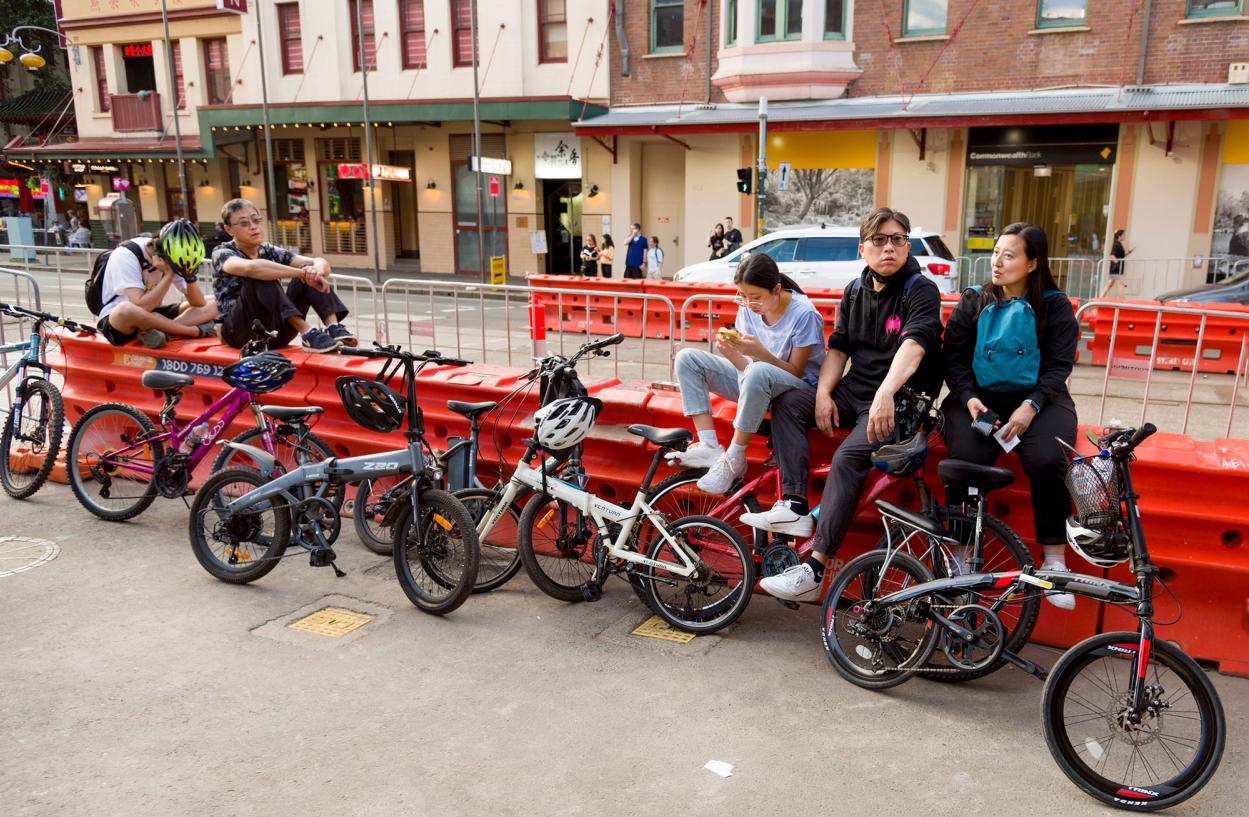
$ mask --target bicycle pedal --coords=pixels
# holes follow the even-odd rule
[[[582,599],[587,602],[592,602],[600,600],[602,596],[602,586],[599,582],[589,581],[580,585],[580,590],[582,595]]]
[[[329,566],[333,567],[336,573],[339,572],[335,564],[336,558],[336,554],[332,548],[317,548],[310,551],[310,566],[315,567],[322,567]]]

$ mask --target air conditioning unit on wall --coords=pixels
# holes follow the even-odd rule
[[[1230,63],[1228,71],[1228,84],[1249,84],[1249,63],[1240,62],[1242,63]]]

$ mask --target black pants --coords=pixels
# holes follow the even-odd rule
[[[1024,472],[1029,480],[1034,519],[1035,542],[1042,545],[1057,545],[1066,543],[1065,520],[1072,510],[1064,482],[1068,459],[1054,438],[1073,444],[1077,433],[1077,419],[1074,406],[1069,399],[1045,405],[1020,438],[1018,446],[1011,452],[1018,455]],[[991,466],[1004,451],[994,437],[982,435],[972,428],[970,414],[959,400],[949,395],[942,405],[945,438],[949,457]],[[1003,397],[981,395],[981,400],[998,415],[1003,425],[1027,395]],[[961,503],[965,498],[962,493],[951,491],[947,501],[952,504]]]
[[[348,310],[334,290],[323,293],[297,279],[291,279],[284,288],[280,281],[245,278],[238,299],[231,303],[223,316],[222,339],[231,346],[239,349],[252,338],[252,322],[259,319],[267,331],[276,331],[279,335],[270,345],[274,348],[285,346],[297,336],[297,331],[287,320],[292,317],[305,318],[311,308],[324,322],[329,323],[346,318]]]
[[[840,383],[833,392],[841,428],[853,429],[838,447],[832,459],[831,470],[823,492],[813,546],[817,553],[834,553],[843,539],[855,513],[867,475],[872,466],[871,455],[876,446],[868,441],[866,428],[871,403],[857,402]],[[806,497],[809,469],[809,451],[808,430],[815,425],[815,391],[807,389],[794,389],[777,396],[772,403],[772,442],[781,475],[782,492]]]
[[[608,263],[600,263],[600,269],[602,277],[607,278],[612,278],[612,264]]]
[[[643,279],[645,276],[641,268],[637,266],[627,265],[624,272],[623,277],[625,279]]]

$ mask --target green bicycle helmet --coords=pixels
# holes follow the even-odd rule
[[[205,245],[195,226],[186,218],[179,218],[168,223],[162,227],[157,237],[155,250],[157,255],[168,263],[178,273],[186,278],[194,277],[205,257]]]

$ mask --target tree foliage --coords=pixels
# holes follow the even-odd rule
[[[41,90],[68,90],[69,84],[64,72],[66,63],[65,52],[58,43],[58,38],[51,34],[34,31],[21,31],[19,35],[23,44],[29,47],[40,46],[40,53],[48,62],[47,66],[35,73],[34,88]],[[19,26],[34,25],[56,30],[55,8],[52,0],[0,0],[0,38]],[[26,70],[15,60],[0,70],[0,82],[5,83],[6,91],[12,92],[15,88],[11,82],[14,72]],[[17,47],[12,44],[9,49],[19,54]]]

